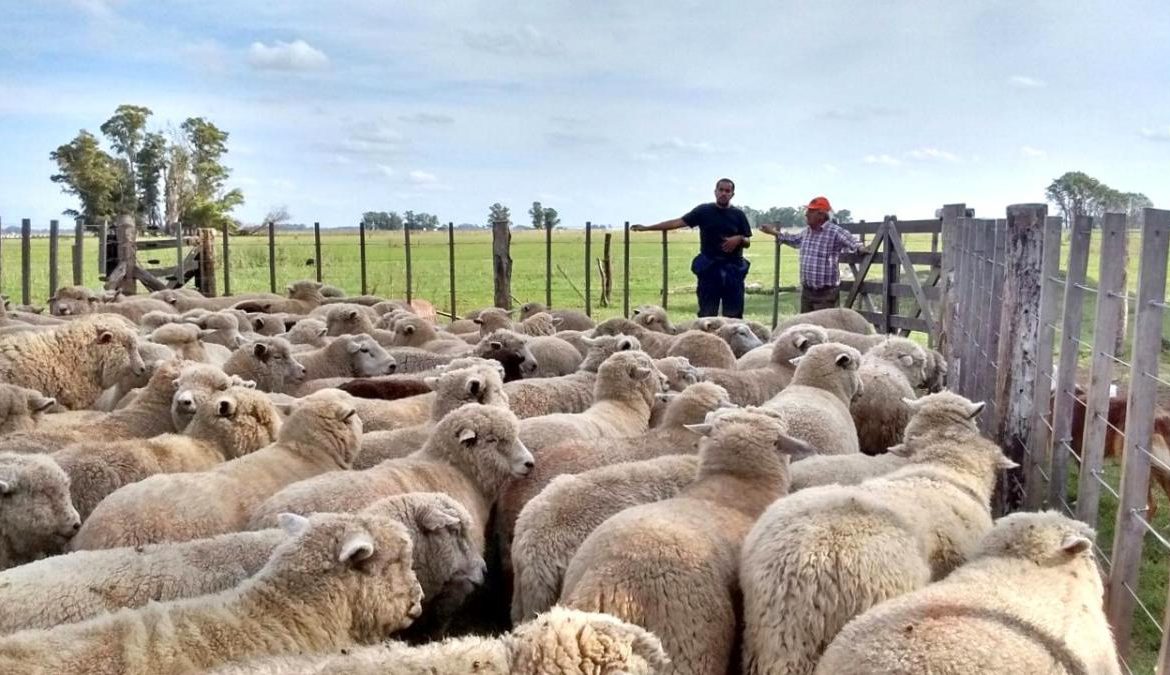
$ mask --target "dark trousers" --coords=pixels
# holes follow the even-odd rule
[[[692,270],[697,278],[698,317],[720,315],[720,307],[722,303],[722,315],[731,318],[742,318],[744,306],[745,279],[750,263],[742,258],[725,261],[713,260],[700,254],[692,264]]]
[[[835,285],[827,287],[814,289],[807,286],[802,286],[801,297],[801,313],[805,313],[817,310],[837,307],[839,303],[839,285]]]

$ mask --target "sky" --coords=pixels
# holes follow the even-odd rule
[[[493,201],[510,207],[515,222],[524,222],[533,200],[558,209],[564,224],[654,222],[676,217],[712,198],[714,180],[725,175],[737,181],[736,203],[761,208],[799,205],[820,194],[860,219],[931,217],[944,203],[964,202],[982,217],[1002,216],[1008,204],[1043,201],[1047,183],[1066,171],[1081,170],[1120,190],[1146,193],[1159,208],[1170,206],[1170,4],[1165,1],[974,0],[965,3],[888,0],[693,2],[374,0],[319,2],[75,0],[0,1],[0,217],[6,225],[27,216],[39,227],[77,203],[48,180],[55,167],[48,154],[83,128],[95,132],[122,102],[150,107],[152,129],[176,127],[187,117],[204,116],[229,133],[230,186],[243,189],[247,201],[234,215],[250,224],[283,205],[295,221],[352,227],[367,210],[427,211],[446,221],[484,223]]]

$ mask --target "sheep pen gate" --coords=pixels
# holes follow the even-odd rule
[[[1164,361],[1167,263],[1170,252],[1170,210],[1145,209],[1139,214],[1105,214],[1101,220],[1078,215],[1071,224],[1047,215],[1045,204],[1010,205],[1005,219],[974,219],[961,204],[944,207],[941,315],[937,344],[951,365],[947,387],[971,399],[987,401],[980,424],[1021,467],[1006,473],[998,487],[995,508],[1000,515],[1016,509],[1053,508],[1096,528],[1095,551],[1105,573],[1105,606],[1126,671],[1170,673],[1170,615],[1166,615],[1170,538],[1169,508],[1154,514],[1170,495],[1170,416],[1161,411],[1170,401],[1170,382],[1158,375]],[[1151,493],[1151,477],[1163,495]]]

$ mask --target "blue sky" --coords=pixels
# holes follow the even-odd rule
[[[75,203],[47,179],[54,169],[48,153],[84,128],[95,132],[121,102],[153,109],[152,127],[176,126],[187,116],[205,116],[230,133],[228,162],[248,201],[235,214],[251,223],[281,204],[299,221],[352,226],[364,210],[422,210],[455,222],[484,222],[490,203],[500,200],[521,221],[533,199],[558,208],[565,223],[656,221],[680,215],[711,196],[714,179],[726,174],[737,181],[736,203],[761,207],[799,204],[820,193],[862,218],[930,216],[943,203],[965,201],[982,215],[1000,215],[1011,202],[1042,201],[1047,182],[1067,170],[1082,170],[1121,190],[1145,192],[1160,208],[1170,206],[1170,5],[1164,0],[1129,1],[815,2],[779,0],[721,3],[378,1],[313,2],[76,0],[72,2],[3,0],[0,11],[0,216],[6,224],[27,216],[41,224]]]

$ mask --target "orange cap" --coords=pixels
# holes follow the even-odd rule
[[[808,205],[808,210],[823,211],[827,213],[831,211],[831,207],[829,201],[824,196],[818,196],[810,201]]]

